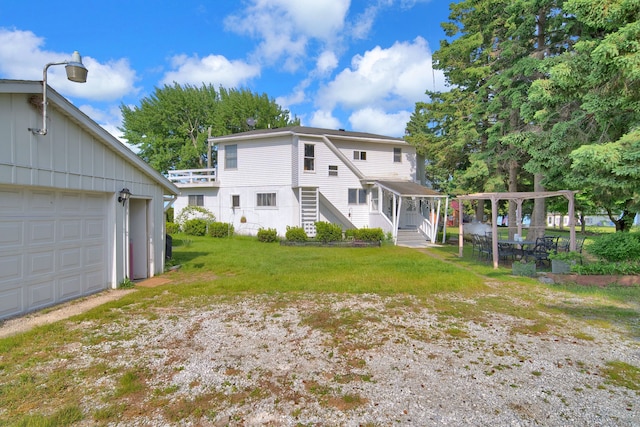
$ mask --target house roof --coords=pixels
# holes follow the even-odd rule
[[[66,116],[72,121],[93,135],[110,149],[114,151],[133,164],[159,184],[171,194],[179,195],[180,189],[145,162],[130,149],[57,92],[48,85],[47,96],[49,105],[54,105]],[[12,80],[0,79],[0,93],[33,94],[42,94],[42,81]]]
[[[379,186],[402,196],[411,197],[411,196],[420,197],[446,197],[446,196],[434,190],[414,182],[408,181],[388,181],[376,181]]]
[[[342,139],[349,139],[366,140],[372,142],[399,144],[408,144],[404,139],[369,133],[348,131],[340,129],[330,129],[300,126],[288,126],[288,127],[264,129],[257,129],[245,132],[209,138],[213,143],[228,140],[235,140],[252,139],[275,136],[283,134],[312,136],[332,138],[333,137],[338,137]]]

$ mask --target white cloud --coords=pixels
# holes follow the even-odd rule
[[[47,74],[47,83],[61,94],[91,100],[114,100],[140,91],[135,87],[136,75],[126,59],[113,60],[105,63],[101,63],[90,57],[83,57],[83,63],[89,70],[86,84],[79,84],[68,81],[63,65],[49,67]],[[0,75],[11,79],[34,80],[42,80],[42,71],[46,64],[71,60],[72,52],[63,53],[44,50],[44,39],[29,31],[11,30],[0,27]]]
[[[248,5],[239,13],[225,18],[225,28],[236,33],[250,36],[261,41],[254,52],[255,56],[261,61],[273,64],[285,58],[281,63],[284,69],[290,71],[295,71],[306,57],[308,44],[311,39],[317,40],[323,43],[329,43],[336,38],[343,28],[345,20],[350,4],[350,0],[328,0],[309,2],[304,2],[297,0],[250,0]]]
[[[397,42],[387,50],[377,46],[361,55],[356,55],[352,60],[351,66],[338,74],[336,78],[320,89],[318,95],[318,104],[322,109],[331,110],[338,104],[348,108],[359,108],[372,107],[384,109],[412,108],[416,101],[426,100],[425,90],[433,88],[434,76],[441,80],[436,82],[436,87],[444,87],[444,79],[441,73],[433,74],[431,52],[427,42],[422,37],[418,37],[411,42]]]
[[[112,106],[107,110],[98,109],[90,105],[80,105],[79,109],[106,130],[117,139],[126,144],[126,140],[122,138],[122,132],[118,128],[122,126],[122,116],[120,108],[116,106]]]
[[[338,65],[338,59],[335,53],[329,50],[326,50],[320,54],[316,62],[316,70],[319,75],[329,75]]]
[[[195,86],[199,86],[203,84],[212,84],[215,86],[221,85],[226,88],[233,88],[241,86],[251,79],[260,75],[260,69],[258,66],[249,64],[243,61],[235,60],[231,61],[220,55],[212,55],[202,58],[195,56],[189,57],[185,55],[176,55],[171,60],[171,65],[175,70],[166,73],[160,84],[165,84],[172,85],[174,81],[180,84],[190,84]]]
[[[377,5],[373,5],[366,8],[364,12],[357,16],[354,22],[351,26],[351,34],[353,38],[358,39],[364,39],[368,36],[370,32],[378,12],[379,8]]]
[[[311,82],[311,79],[305,79],[297,85],[289,95],[277,97],[275,100],[277,104],[284,108],[289,109],[291,105],[301,104],[306,101],[306,90]]]
[[[310,126],[322,128],[333,129],[337,129],[341,128],[340,121],[332,115],[331,111],[319,110],[314,112],[311,118],[310,122]]]
[[[411,111],[400,111],[393,113],[389,113],[379,109],[365,108],[356,111],[349,116],[349,121],[353,130],[367,132],[396,137],[400,137],[404,136],[407,122],[411,119]]]

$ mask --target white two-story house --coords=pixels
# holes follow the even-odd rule
[[[255,235],[260,228],[275,228],[280,236],[285,236],[287,226],[302,226],[310,237],[315,235],[315,221],[324,221],[339,224],[345,229],[352,228],[379,227],[397,239],[398,230],[404,230],[414,239],[435,241],[443,195],[422,185],[424,162],[417,157],[415,148],[402,139],[364,133],[297,126],[282,128],[257,130],[209,139],[210,145],[217,148],[217,167],[209,169],[170,171],[168,177],[182,191],[174,205],[176,215],[187,205],[203,206],[212,212],[218,221],[232,223],[237,233]]]

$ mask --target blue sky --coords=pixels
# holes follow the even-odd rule
[[[117,137],[121,123],[120,104],[137,105],[156,88],[174,82],[199,86],[203,83],[230,88],[245,88],[268,95],[301,119],[302,125],[370,132],[392,136],[401,136],[417,101],[426,100],[425,89],[445,90],[443,74],[431,69],[431,56],[444,36],[440,24],[447,19],[449,2],[441,0],[292,0],[144,1],[134,0],[84,1],[0,0],[0,79],[41,80],[45,63],[69,60],[74,50],[80,52],[89,71],[87,84],[67,82],[62,66],[48,68],[49,85],[69,99],[85,113]]]

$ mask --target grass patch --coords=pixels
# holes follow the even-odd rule
[[[615,385],[627,388],[631,390],[640,390],[640,368],[634,366],[620,361],[607,362],[606,367],[601,368],[602,375],[606,377],[608,382]]]

